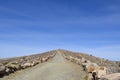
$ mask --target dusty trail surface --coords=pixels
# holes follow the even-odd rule
[[[60,52],[58,50],[58,52],[55,57],[51,60],[47,62],[43,63],[31,68],[16,72],[15,74],[12,74],[3,78],[0,79],[1,80],[86,80],[83,78],[87,75],[84,74],[86,74],[80,66],[70,62],[64,59]]]

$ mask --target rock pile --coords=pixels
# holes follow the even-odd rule
[[[82,66],[84,71],[86,71],[88,73],[88,80],[98,80],[98,79],[101,79],[101,80],[114,80],[114,79],[103,79],[102,77],[107,75],[109,74],[109,68],[105,66],[102,66],[90,61],[90,60],[85,59],[85,58],[79,55],[79,56],[69,55],[68,54],[66,55],[66,53],[63,53],[63,57],[69,61],[73,62],[73,63],[75,63],[79,65]],[[120,78],[119,79],[115,79],[115,80],[119,80]],[[117,77],[118,78],[118,77]]]
[[[30,56],[22,57],[16,60],[16,59],[12,61],[8,62],[10,61],[8,61],[4,63],[0,63],[0,77],[5,77],[3,76],[8,75],[15,72],[16,71],[24,69],[35,66],[38,64],[43,63],[54,57],[56,53],[55,52],[51,52],[53,53],[50,53],[44,56]]]

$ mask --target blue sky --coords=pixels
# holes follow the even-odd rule
[[[38,53],[55,49],[65,49],[75,51],[83,52],[97,56],[105,58],[112,60],[120,60],[120,7],[120,0],[0,0],[0,58],[28,55],[31,54]]]

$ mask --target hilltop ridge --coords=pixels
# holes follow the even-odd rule
[[[59,52],[64,53],[65,52],[67,56],[67,54],[71,55],[75,57],[81,56],[86,59],[91,61],[92,62],[99,64],[97,65],[108,66],[106,65],[118,67],[120,66],[120,61],[113,61],[106,59],[97,57],[90,54],[85,53],[81,52],[76,52],[68,50],[62,49],[55,49],[57,50],[53,50],[41,53],[34,54],[25,56],[11,58],[7,59],[8,58],[4,59],[0,59],[0,64],[2,62],[3,63],[7,63],[5,62],[11,61],[22,58],[26,57],[30,57],[34,56],[35,57],[40,56],[44,56],[49,54],[50,53],[56,52],[55,53],[58,51],[61,51]],[[112,71],[115,72],[116,72],[116,70]]]
[[[8,75],[17,71],[25,70],[27,69],[30,68],[30,70],[32,70],[32,66],[34,68],[34,66],[39,66],[39,67],[37,67],[37,69],[34,70],[37,71],[37,69],[41,71],[41,69],[44,69],[42,70],[43,73],[45,71],[45,74],[48,74],[48,73],[46,73],[46,68],[48,68],[49,67],[49,71],[51,72],[51,74],[49,74],[49,77],[54,80],[54,79],[60,78],[59,75],[65,76],[67,74],[63,75],[63,73],[61,71],[64,70],[65,67],[66,66],[66,68],[69,68],[69,70],[64,72],[69,72],[70,75],[67,75],[67,76],[70,76],[71,74],[74,74],[74,76],[77,76],[76,78],[76,80],[80,77],[81,77],[80,75],[79,76],[77,76],[78,75],[78,73],[82,75],[81,73],[82,70],[82,73],[84,73],[84,74],[81,80],[83,80],[83,78],[86,80],[85,78],[90,78],[91,80],[92,78],[101,78],[104,75],[106,77],[105,75],[108,75],[109,76],[108,74],[111,74],[114,75],[114,73],[119,73],[120,72],[120,63],[119,62],[111,61],[106,59],[102,59],[102,58],[96,57],[91,55],[93,55],[85,54],[85,53],[81,53],[81,52],[73,52],[74,51],[64,50],[64,49],[57,49],[57,50],[47,51],[48,52],[40,53],[40,54],[34,54],[34,55],[22,56],[22,57],[15,57],[15,58],[10,58],[5,60],[0,60],[0,77],[4,77],[5,75]],[[50,70],[52,69],[52,67],[55,67],[56,66],[56,69],[61,69],[61,71],[58,71],[58,72],[61,72],[62,74],[59,74],[55,76],[54,78],[52,77],[53,75],[52,75],[55,71]],[[76,71],[73,71],[74,73],[69,72],[70,70],[72,70],[71,68],[74,66],[75,66],[75,70],[78,69],[79,72]],[[43,64],[46,64],[46,66],[43,66],[43,68],[40,67],[39,65],[43,65]],[[64,66],[63,68],[60,68],[60,66]],[[89,76],[94,74],[94,77],[90,76]],[[28,73],[28,71],[27,72],[29,75],[32,75]],[[24,75],[20,75],[20,76],[24,76],[25,77]],[[69,77],[66,79],[69,80]],[[40,75],[44,75],[42,73]],[[30,77],[34,77],[35,75]],[[25,79],[29,79],[29,77]],[[71,79],[74,80],[75,79],[75,77],[74,77],[74,79]],[[69,67],[69,66],[72,66],[72,67]],[[38,73],[38,72],[35,72],[35,73]],[[45,79],[45,77],[42,78]],[[15,79],[15,80],[18,80],[18,79]],[[95,74],[97,74],[96,76]],[[52,65],[51,65],[52,62]],[[35,76],[38,77],[38,76]]]

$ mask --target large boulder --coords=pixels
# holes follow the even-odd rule
[[[48,59],[48,57],[43,57],[42,59],[41,57],[41,62],[46,62]]]
[[[98,71],[98,78],[100,78],[105,75],[107,75],[107,68],[102,66],[101,66]]]
[[[28,62],[21,64],[21,68],[24,69],[29,68],[27,67],[31,67],[32,63]]]
[[[93,63],[88,60],[87,60],[83,63],[82,64],[82,65],[85,71],[89,72],[90,73],[96,70],[97,72],[99,70],[99,66],[95,63]]]
[[[40,61],[38,60],[34,60],[33,62],[32,60],[31,67],[36,65],[40,63]]]
[[[7,64],[6,63],[6,67],[14,70],[15,71],[20,69],[20,64],[19,63],[15,61],[16,62],[11,62]]]
[[[2,64],[0,64],[0,77],[3,77],[4,76],[6,67]]]

